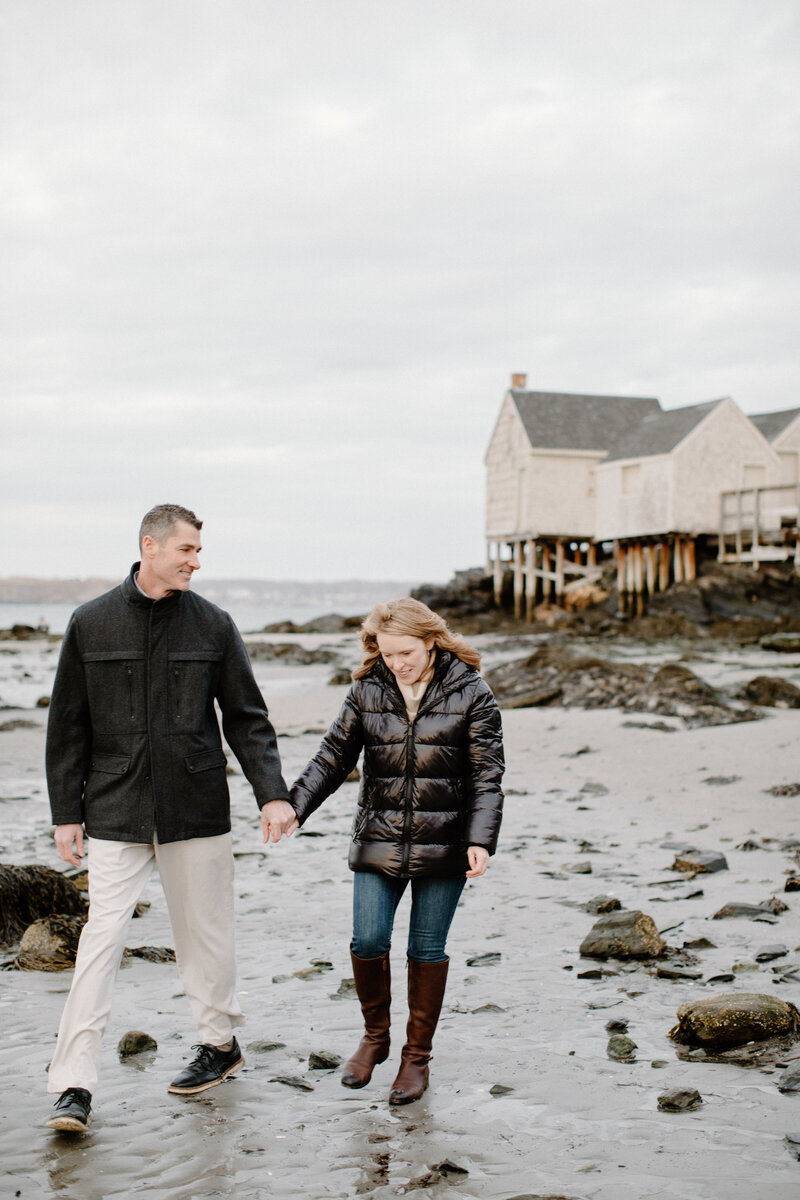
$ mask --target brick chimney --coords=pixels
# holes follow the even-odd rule
[[[511,388],[514,390],[525,390],[527,383],[527,375],[524,373],[512,373],[511,378]]]

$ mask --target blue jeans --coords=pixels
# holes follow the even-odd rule
[[[390,949],[395,911],[410,881],[412,897],[407,953],[408,958],[421,962],[440,962],[446,959],[445,946],[448,933],[460,896],[466,882],[465,877],[399,879],[372,872],[358,871],[354,873],[352,952],[359,958],[376,958]]]

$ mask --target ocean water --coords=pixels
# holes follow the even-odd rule
[[[317,604],[232,604],[223,605],[233,618],[240,632],[244,634],[261,631],[266,625],[288,620],[302,624],[331,611],[331,607],[324,608]],[[63,634],[76,605],[66,603],[0,602],[0,629],[7,629],[17,623],[37,627],[43,620],[53,634]],[[335,609],[343,615],[356,615],[367,611],[368,605],[354,609],[343,604]]]

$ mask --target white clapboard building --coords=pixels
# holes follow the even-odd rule
[[[571,594],[599,575],[598,562],[612,552],[616,559],[620,595],[641,606],[643,596],[695,575],[697,539],[713,540],[719,557],[753,562],[786,556],[787,531],[794,528],[796,544],[798,462],[800,455],[800,410],[748,418],[731,398],[665,411],[655,398],[564,394],[527,390],[525,375],[514,375],[504,398],[486,454],[486,516],[487,570],[493,573],[498,602],[506,568],[513,569],[515,610],[520,616],[524,605],[529,618],[538,600],[568,601]]]

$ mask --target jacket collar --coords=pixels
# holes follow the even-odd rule
[[[459,687],[465,675],[475,670],[448,650],[437,649],[436,661],[433,676],[425,692],[420,705],[420,711],[427,706],[433,698],[447,693]],[[386,666],[382,659],[378,659],[370,674],[395,696],[400,705],[405,709],[405,704],[394,675]]]
[[[129,603],[141,609],[151,611],[157,604],[159,612],[175,608],[181,599],[181,592],[174,592],[158,600],[152,599],[144,594],[137,585],[134,577],[140,568],[141,562],[134,562],[128,575],[121,585],[121,589],[124,599]]]

